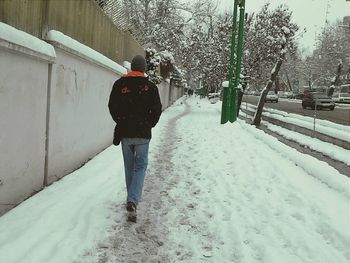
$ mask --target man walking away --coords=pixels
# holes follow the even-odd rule
[[[110,97],[108,106],[111,115],[116,124],[113,143],[117,145],[121,141],[124,164],[127,193],[127,201],[126,208],[128,212],[128,220],[136,223],[136,209],[141,197],[148,160],[149,143],[151,138],[151,130],[157,123],[160,117],[162,107],[157,87],[154,83],[150,82],[148,78],[145,74],[146,68],[146,61],[143,56],[138,55],[133,58],[131,65],[131,72],[124,75],[114,83]]]

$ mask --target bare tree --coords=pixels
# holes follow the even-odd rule
[[[253,124],[257,126],[259,126],[261,122],[261,119],[263,108],[265,101],[267,93],[269,92],[272,86],[275,81],[283,62],[285,59],[288,49],[288,47],[291,41],[293,41],[293,37],[294,33],[287,27],[282,27],[281,30],[282,33],[281,38],[281,42],[280,50],[278,54],[278,59],[272,71],[271,72],[270,79],[267,84],[262,93],[261,94],[255,114],[253,120]]]
[[[333,24],[326,24],[322,32],[318,37],[316,48],[311,56],[308,56],[305,60],[305,64],[307,64],[308,70],[311,76],[309,76],[309,82],[317,86],[322,86],[327,87],[333,84],[338,86],[340,83],[340,79],[336,76],[341,74],[344,67],[344,62],[350,60],[350,50],[349,46],[350,40],[350,34],[348,28],[341,27],[343,22],[338,21]],[[334,77],[336,77],[336,83],[334,83]],[[341,63],[342,67],[338,67]]]
[[[297,25],[291,22],[292,13],[287,7],[282,5],[271,11],[269,4],[267,2],[257,14],[252,17],[250,22],[246,24],[245,40],[243,62],[244,67],[246,70],[248,75],[252,77],[250,84],[250,86],[257,90],[261,90],[265,82],[269,77],[271,69],[279,58],[279,53],[281,49],[281,42],[282,40],[281,29],[284,25],[290,29],[292,38],[298,29]],[[290,41],[287,45],[288,51],[291,53],[296,51],[296,46],[295,41]]]

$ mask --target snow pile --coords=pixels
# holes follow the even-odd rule
[[[281,155],[302,167],[310,174],[316,177],[324,183],[350,197],[350,186],[348,181],[349,179],[342,176],[336,176],[340,173],[325,163],[317,164],[312,160],[317,160],[309,155],[303,154],[292,148],[282,143],[277,144],[278,139],[268,135],[252,126],[254,129],[249,129],[254,135],[259,137],[266,136],[263,140],[271,147],[274,147],[275,150],[281,153]],[[312,148],[321,151],[325,150],[325,154],[329,154],[330,157],[336,157],[341,161],[347,164],[350,162],[349,157],[349,151],[339,147],[322,142],[316,146],[314,140],[308,143],[302,139],[308,138],[308,136],[304,136],[300,139],[300,137],[290,131],[283,132],[281,127],[279,130],[276,126],[269,124],[271,130],[284,135],[289,134],[285,137],[289,137],[298,140],[302,140],[301,144],[308,145],[313,145]],[[292,121],[281,118],[279,120],[292,123],[300,123],[303,119],[308,117],[293,114],[296,120]],[[348,130],[347,126],[336,124],[332,125],[339,127],[344,126],[343,129]],[[336,130],[329,127],[324,127],[322,128],[327,129],[336,133]],[[262,114],[266,116],[272,116],[267,112]],[[348,135],[344,132],[338,131],[339,133]],[[324,123],[329,121],[324,121]]]
[[[298,166],[302,167],[308,174],[313,176],[318,179],[323,183],[332,188],[340,192],[349,198],[350,198],[349,183],[349,178],[342,175],[335,169],[324,162],[319,161],[313,157],[306,154],[303,154],[292,148],[282,143],[277,143],[278,139],[268,135],[252,126],[250,128],[244,127],[249,132],[257,138],[261,139],[270,147],[281,154],[281,156],[293,162]]]
[[[270,130],[290,140],[297,142],[301,145],[303,145],[311,149],[319,152],[333,159],[333,160],[337,160],[342,162],[350,166],[350,151],[338,146],[334,145],[330,143],[324,142],[318,139],[314,138],[283,128],[279,126],[268,123],[263,121],[263,124],[265,124],[269,130]]]
[[[336,104],[336,108],[346,109],[350,109],[350,104],[336,103],[334,104]]]
[[[282,116],[278,114],[273,114],[268,112],[264,112],[263,115],[272,118],[285,122],[297,125],[298,126],[306,128],[313,131],[314,127],[313,122],[307,121],[304,120],[300,118],[296,118],[293,116]],[[350,134],[346,131],[342,130],[338,130],[331,127],[325,126],[321,124],[317,121],[315,125],[315,129],[316,131],[321,133],[332,137],[341,139],[345,141],[350,142]]]
[[[142,202],[138,208],[138,222],[134,224],[125,223],[125,190],[122,160],[120,147],[111,146],[79,170],[47,188],[0,218],[0,258],[5,263],[26,262],[42,263],[47,262],[83,263],[104,262],[239,262],[243,263],[266,262],[295,262],[344,263],[350,260],[350,232],[348,225],[349,179],[326,164],[312,157],[300,153],[254,127],[239,120],[232,124],[220,125],[220,103],[212,104],[193,96],[187,100],[181,99],[163,113],[159,123],[154,130],[150,148],[149,163]]]
[[[350,165],[349,151],[341,147],[322,141],[318,139],[307,136],[297,132],[292,131],[270,123],[266,121],[261,122],[270,130],[288,139],[289,140],[297,142],[299,144],[309,148],[333,159],[344,163]],[[321,124],[329,128],[333,128],[333,129],[347,132],[350,127],[343,125],[324,120],[317,120],[317,124]],[[249,104],[243,103],[241,108],[254,112],[256,109],[256,107]],[[312,118],[308,117],[295,114],[288,114],[296,117],[295,118],[307,121],[307,120]],[[287,114],[288,113],[269,108],[264,110],[274,112],[277,114]],[[245,113],[241,113],[243,117],[249,118],[250,116]],[[308,121],[311,122],[311,120]]]
[[[13,263],[17,262],[38,263],[74,262],[82,251],[95,245],[95,239],[107,236],[106,230],[110,227],[113,222],[110,218],[109,206],[116,200],[121,201],[123,196],[123,177],[117,176],[122,174],[123,170],[121,153],[112,147],[106,150],[80,169],[70,175],[46,188],[21,204],[0,218],[0,262]]]
[[[316,121],[318,126],[319,125],[326,127],[329,127],[333,129],[338,130],[344,131],[350,133],[350,126],[339,124],[326,120],[318,119]],[[289,113],[282,111],[270,108],[268,108],[267,111],[278,114],[284,116],[300,119],[300,120],[308,122],[313,122],[313,118],[312,117],[304,116],[292,113]]]
[[[0,39],[29,49],[48,56],[53,58],[57,57],[54,49],[53,46],[27,33],[17,29],[4,23],[0,22]]]
[[[313,118],[311,117],[304,116],[277,110],[269,108],[264,108],[263,116],[272,118],[288,123],[294,124],[298,126],[312,130],[314,129]],[[316,123],[315,128],[316,131],[332,137],[338,138],[345,141],[350,142],[350,126],[343,125],[335,123],[325,120],[316,119]],[[255,112],[257,106],[251,105],[253,104],[248,104],[248,110]],[[244,108],[244,104],[242,107]]]
[[[89,58],[96,62],[106,66],[111,69],[121,74],[127,73],[127,70],[123,67],[117,63],[91,48],[69,37],[58,31],[52,30],[51,29],[48,33],[47,38],[49,41],[56,42],[68,48],[73,50],[79,54],[80,54]]]

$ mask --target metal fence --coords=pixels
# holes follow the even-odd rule
[[[98,5],[103,11],[113,22],[118,28],[124,31],[130,29],[130,22],[123,3],[123,0],[94,0],[96,1]]]
[[[127,30],[129,24],[128,17],[123,6],[123,0],[29,0],[0,0],[0,21],[40,38],[45,39],[48,31],[52,29],[59,31],[88,46],[117,62],[121,63],[126,60],[130,61],[135,54],[143,54],[144,50],[134,38]]]

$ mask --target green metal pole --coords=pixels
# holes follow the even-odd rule
[[[245,0],[241,0],[240,10],[240,14],[239,29],[238,36],[237,55],[237,62],[236,71],[235,88],[237,88],[237,87],[240,82],[241,64],[243,49],[244,28],[245,8]]]
[[[232,122],[236,121],[237,117],[238,107],[238,90],[237,88],[239,84],[240,80],[241,67],[241,63],[243,47],[244,24],[245,8],[245,0],[240,0],[239,3],[240,10],[239,19],[238,39],[237,48],[237,57],[235,73],[235,78],[233,84],[233,89],[231,95],[231,100],[232,106],[231,111],[229,115],[229,121]]]
[[[235,76],[233,75],[234,69],[234,62],[235,40],[236,30],[237,12],[238,0],[234,0],[234,5],[233,16],[232,27],[231,44],[229,74],[229,87],[224,87],[224,91],[222,107],[221,124],[222,124],[226,123],[229,119],[229,114],[233,111],[232,106],[232,97],[234,81],[233,77]]]

